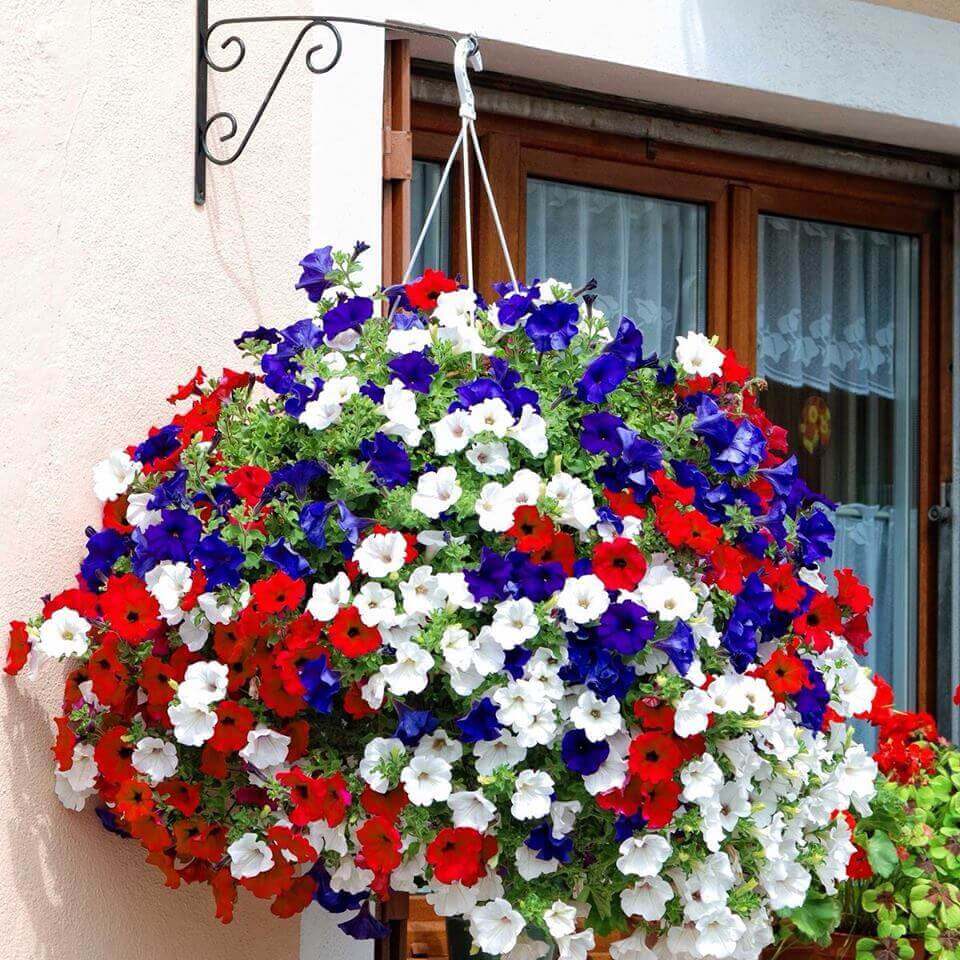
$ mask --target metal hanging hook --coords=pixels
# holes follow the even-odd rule
[[[468,73],[468,66],[472,66],[477,72],[483,69],[478,40],[475,35],[460,38],[456,43],[454,54],[454,73],[460,101],[459,117],[472,120],[476,119],[475,99]]]

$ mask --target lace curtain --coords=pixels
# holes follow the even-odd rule
[[[763,215],[759,226],[758,373],[771,381],[771,392],[789,399],[776,402],[776,413],[784,416],[806,480],[841,504],[833,519],[837,532],[833,558],[822,566],[828,579],[835,568],[850,567],[868,584],[876,600],[870,621],[873,633],[867,662],[894,684],[900,702],[909,703],[912,695],[909,682],[915,648],[914,608],[916,585],[915,550],[915,351],[918,269],[916,240],[907,236]],[[814,434],[804,433],[813,408]]]
[[[530,178],[527,182],[526,213],[526,274],[528,279],[551,277],[580,285],[595,276],[598,282],[596,305],[615,328],[621,315],[627,315],[640,326],[650,349],[671,355],[676,335],[705,326],[705,210],[700,206]]]

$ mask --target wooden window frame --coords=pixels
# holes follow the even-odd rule
[[[929,508],[940,501],[940,484],[950,476],[950,332],[952,249],[952,195],[946,191],[697,147],[612,135],[496,114],[481,114],[476,123],[508,244],[519,274],[524,274],[526,180],[528,175],[705,205],[707,213],[707,330],[755,368],[759,216],[765,213],[808,218],[859,227],[912,234],[920,239],[920,312],[918,392],[918,500],[916,706],[934,712],[937,699],[937,528],[926,519]],[[410,114],[413,158],[445,162],[460,126],[455,108],[414,101]],[[485,199],[475,190],[473,211],[475,266],[478,290],[508,276]],[[464,275],[463,214],[459,189],[451,191],[451,269]],[[393,210],[385,206],[385,237],[389,229],[395,242],[393,260],[384,262],[385,282],[396,282],[402,273]]]

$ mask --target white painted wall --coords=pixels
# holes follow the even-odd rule
[[[0,0],[0,210],[0,326],[5,354],[0,369],[0,563],[0,621],[32,613],[41,594],[67,585],[81,551],[84,526],[97,518],[88,471],[105,450],[138,437],[165,413],[162,397],[199,362],[212,369],[235,358],[231,338],[251,325],[297,319],[305,307],[292,288],[296,261],[312,243],[380,242],[382,36],[344,26],[345,57],[334,73],[313,79],[296,60],[242,160],[228,169],[210,169],[208,206],[192,206],[193,1],[84,0],[47,4]],[[483,3],[412,0],[324,0],[322,12],[378,17],[481,33],[488,69],[606,92],[960,154],[960,25],[850,0],[577,0],[487,0]],[[234,926],[214,924],[206,891],[166,891],[135,849],[105,834],[91,819],[62,812],[51,793],[48,724],[61,690],[55,669],[36,688],[21,681],[0,681],[0,839],[0,893],[9,909],[0,960],[160,960],[170,955],[288,959],[297,953],[297,925],[276,920],[246,897]],[[285,49],[283,30],[264,29],[248,35],[248,63],[236,74],[212,77],[212,108],[235,110],[242,126],[251,115]],[[308,914],[303,922],[302,960],[348,960],[370,956],[370,945],[354,946],[326,919]],[[304,12],[311,0],[211,0],[214,16]],[[447,46],[418,43],[417,52],[449,56]]]

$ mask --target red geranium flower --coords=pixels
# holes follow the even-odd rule
[[[442,883],[460,882],[466,886],[474,886],[485,873],[484,836],[472,828],[462,827],[455,828],[449,827],[441,830],[426,848],[426,861],[432,866],[436,879]]]
[[[401,864],[401,835],[387,818],[382,816],[372,816],[357,831],[357,838],[361,846],[360,852],[366,868],[378,873],[389,873]]]
[[[286,610],[292,610],[298,607],[305,595],[307,585],[301,580],[292,578],[281,570],[271,576],[252,585],[251,590],[253,602],[258,610],[265,614],[276,614]]]
[[[159,613],[159,606],[155,598],[149,593],[141,580],[132,574],[109,577],[105,593],[100,598],[100,604],[105,618],[116,633],[124,640],[137,644],[160,626]]]
[[[228,753],[241,750],[246,745],[248,733],[252,730],[255,723],[254,713],[246,707],[231,700],[223,700],[217,704],[216,709],[217,721],[213,735],[208,741],[213,748],[224,753]]]
[[[854,852],[848,863],[847,870],[847,877],[852,880],[863,880],[868,879],[874,875],[868,859],[866,851],[860,844],[853,842]]]
[[[598,543],[593,551],[592,570],[608,590],[634,590],[644,576],[647,566],[646,561],[641,551],[628,539],[619,537],[611,541]]]
[[[443,272],[431,269],[427,269],[419,280],[405,286],[404,290],[408,300],[413,307],[428,312],[436,309],[438,296],[442,293],[455,291],[458,287],[457,282],[446,276]]]
[[[25,621],[13,621],[10,625],[9,639],[6,662],[4,670],[8,675],[16,675],[25,666],[31,650],[31,644],[27,633]]]
[[[347,657],[359,657],[377,650],[381,645],[381,636],[378,629],[366,626],[362,621],[358,609],[352,605],[338,611],[329,628],[328,635],[331,644]]]
[[[555,527],[550,518],[540,513],[535,506],[524,505],[517,508],[514,513],[514,522],[512,527],[507,531],[507,535],[517,539],[517,549],[528,553],[532,553],[547,548],[550,544],[555,533]]]
[[[116,798],[116,806],[127,822],[132,823],[140,819],[151,816],[154,810],[154,801],[152,791],[148,784],[138,779],[129,779],[121,783]]]
[[[672,778],[683,759],[681,751],[673,736],[667,733],[655,732],[640,733],[630,744],[628,764],[629,770],[648,786]]]
[[[129,732],[124,726],[115,726],[105,731],[96,745],[94,751],[94,758],[100,774],[107,781],[117,783],[135,776],[136,772],[132,764],[133,744],[125,740]]]

